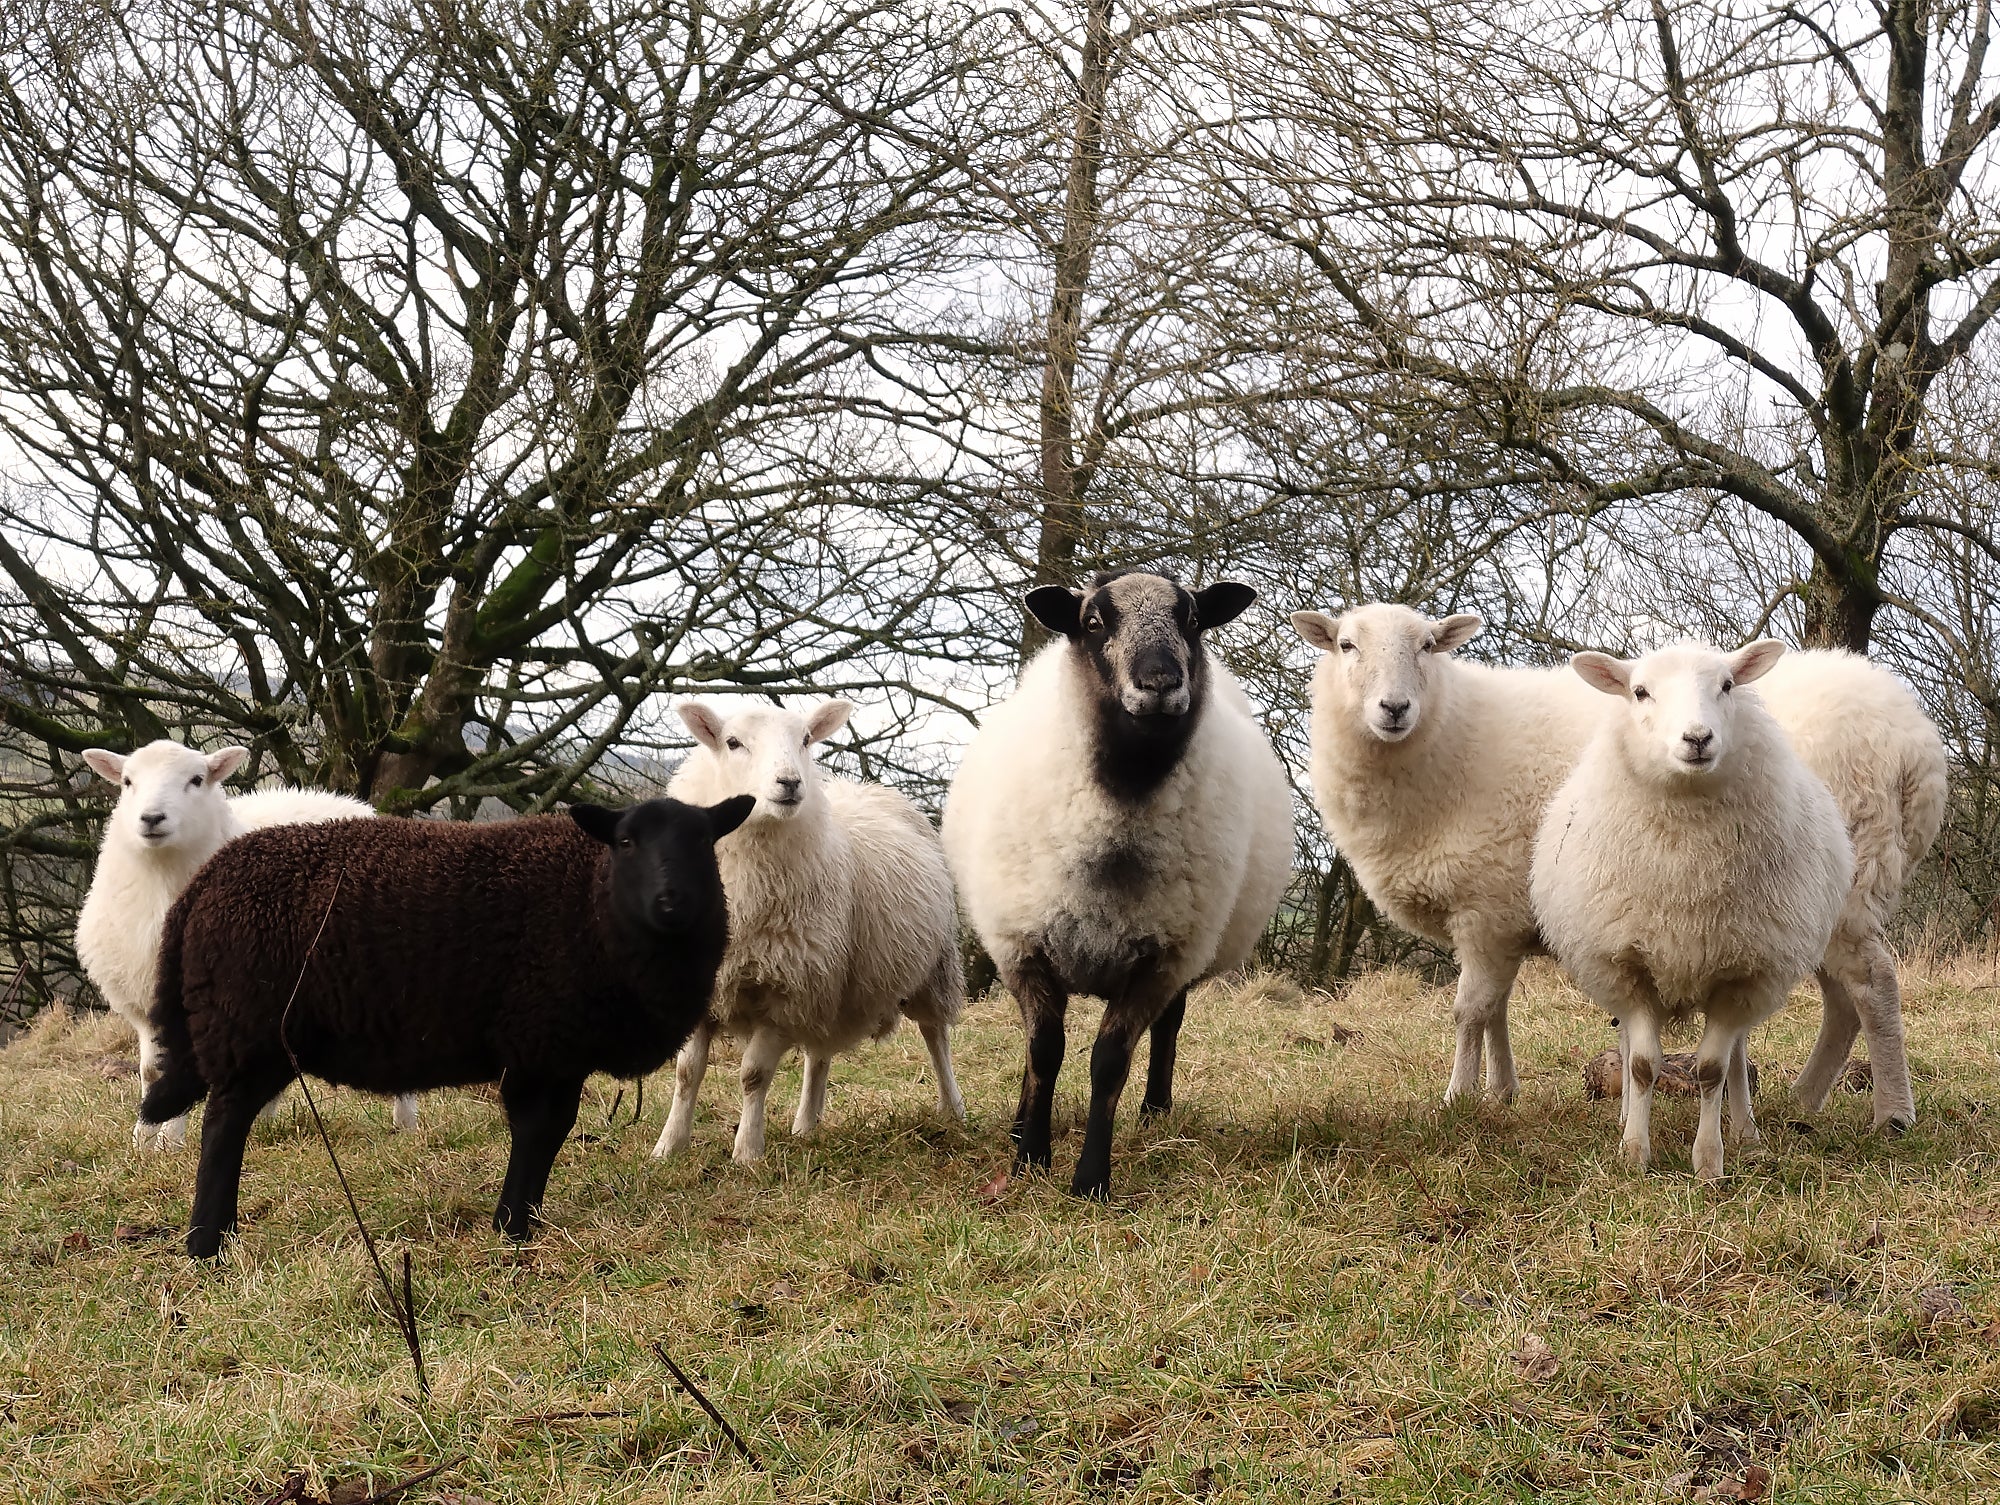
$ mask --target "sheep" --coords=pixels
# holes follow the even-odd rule
[[[1481,629],[1478,617],[1465,613],[1434,622],[1401,606],[1373,604],[1343,614],[1293,613],[1294,629],[1322,653],[1313,678],[1311,736],[1314,797],[1329,834],[1377,905],[1397,924],[1455,948],[1461,964],[1456,1003],[1457,1043],[1446,1101],[1474,1090],[1484,1043],[1489,1093],[1509,1100],[1517,1087],[1505,1016],[1512,982],[1524,957],[1542,951],[1527,896],[1530,847],[1548,798],[1569,773],[1608,704],[1567,670],[1493,669],[1446,656]],[[1842,808],[1857,855],[1856,889],[1818,974],[1825,1005],[1820,1040],[1793,1091],[1806,1111],[1819,1109],[1843,1066],[1857,1028],[1865,1032],[1875,1070],[1875,1125],[1897,1127],[1914,1122],[1893,958],[1883,937],[1908,874],[1927,851],[1941,823],[1948,775],[1942,742],[1911,694],[1886,671],[1851,653],[1811,651],[1786,655],[1762,682],[1759,695]]]
[[[1519,1084],[1508,1032],[1507,1003],[1522,960],[1542,949],[1527,891],[1533,840],[1549,798],[1566,777],[1605,713],[1607,703],[1567,669],[1493,668],[1450,656],[1484,627],[1478,615],[1462,612],[1435,621],[1400,605],[1377,603],[1353,608],[1336,619],[1316,611],[1293,612],[1290,621],[1304,641],[1322,650],[1311,685],[1310,755],[1313,798],[1329,835],[1372,901],[1397,925],[1453,949],[1461,963],[1454,1008],[1456,1044],[1446,1103],[1477,1091],[1483,1053],[1488,1094],[1512,1102]]]
[[[1103,997],[1106,1007],[1092,1055],[1087,1129],[1070,1190],[1078,1196],[1108,1197],[1114,1118],[1139,1036],[1151,1030],[1151,1055],[1141,1114],[1150,1117],[1170,1109],[1178,1038],[1190,985],[1246,962],[1289,882],[1293,847],[1290,786],[1237,681],[1207,650],[1202,633],[1232,621],[1256,599],[1251,587],[1227,580],[1193,593],[1158,572],[1096,573],[1081,590],[1047,585],[1027,593],[1026,608],[1057,636],[1025,669],[1012,696],[986,716],[950,786],[943,822],[944,844],[968,917],[1020,1007],[1028,1047],[1013,1134],[1016,1170],[1051,1165],[1051,1112],[1071,992]]]
[[[1732,1139],[1756,1142],[1747,1075],[1747,1031],[1782,1008],[1789,993],[1824,957],[1855,880],[1854,855],[1839,806],[1750,686],[1786,651],[1767,638],[1728,654],[1700,644],[1678,644],[1632,663],[1596,653],[1578,654],[1571,663],[1586,684],[1626,702],[1601,728],[1549,805],[1535,842],[1529,892],[1543,933],[1559,961],[1589,996],[1619,1022],[1625,1052],[1623,1156],[1642,1171],[1651,1158],[1650,1107],[1661,1064],[1660,1024],[1701,1014],[1705,1021],[1695,1064],[1701,1107],[1692,1165],[1698,1179],[1719,1179],[1724,1169],[1722,1106],[1727,1097]]]
[[[741,824],[754,802],[740,797],[705,809],[662,798],[620,812],[583,804],[561,814],[490,824],[378,821],[270,828],[241,837],[229,860],[204,866],[170,911],[163,931],[154,1022],[165,1043],[165,1069],[143,1097],[141,1119],[160,1124],[207,1097],[187,1247],[192,1258],[213,1258],[235,1223],[245,1141],[255,1113],[297,1070],[368,1091],[397,1092],[498,1080],[513,1142],[494,1217],[495,1229],[524,1240],[538,1219],[552,1163],[574,1122],[585,1078],[597,1070],[634,1078],[660,1068],[705,1014],[729,929],[713,844]]]
[[[1873,1078],[1873,1127],[1900,1132],[1916,1122],[1916,1110],[1906,1055],[1896,963],[1885,937],[1909,874],[1928,851],[1942,825],[1948,793],[1948,763],[1942,739],[1911,691],[1886,670],[1849,651],[1817,650],[1787,654],[1759,684],[1759,696],[1787,733],[1803,761],[1825,782],[1842,811],[1856,858],[1855,882],[1817,976],[1824,1004],[1818,1041],[1791,1092],[1803,1111],[1817,1112],[1844,1070],[1857,1030],[1866,1038]]]
[[[951,1063],[950,1033],[965,1000],[953,888],[936,833],[911,801],[883,786],[822,776],[810,750],[846,724],[853,705],[836,698],[806,713],[761,705],[726,715],[698,700],[677,708],[697,745],[669,783],[672,796],[702,803],[740,794],[755,798],[752,817],[717,849],[732,921],[732,941],[717,984],[711,1017],[698,1026],[676,1060],[674,1100],[653,1154],[665,1156],[687,1148],[712,1038],[718,1028],[745,1042],[740,1072],[743,1100],[732,1152],[738,1162],[751,1163],[765,1151],[765,1101],[777,1065],[794,1045],[804,1056],[804,1080],[793,1124],[795,1135],[811,1134],[823,1115],[831,1058],[868,1038],[883,1039],[905,1015],[917,1023],[931,1057],[942,1113],[961,1121],[965,1112]]]
[[[77,953],[87,975],[108,1004],[138,1035],[141,1088],[155,1080],[160,1068],[158,1041],[148,1019],[154,996],[160,927],[171,904],[199,868],[225,844],[247,831],[274,825],[371,817],[376,812],[362,801],[322,791],[279,788],[230,797],[222,786],[247,757],[247,749],[234,745],[208,755],[163,738],[126,757],[99,747],[84,751],[84,763],[121,792],[106,827],[96,872],[76,924]],[[185,1119],[175,1119],[154,1130],[135,1122],[134,1148],[178,1149],[185,1141]],[[414,1098],[398,1097],[391,1116],[397,1130],[415,1129],[418,1118]]]

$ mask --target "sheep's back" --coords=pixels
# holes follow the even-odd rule
[[[634,1070],[654,1070],[678,1040],[652,1048],[600,938],[595,893],[601,848],[563,816],[483,825],[393,820],[276,826],[244,835],[197,875],[167,923],[179,927],[182,996],[204,1077],[213,1083],[286,1042],[313,1073],[349,1085],[386,1092],[490,1080],[513,1063],[549,1070],[616,1070],[621,1052],[638,1052]]]
[[[919,991],[933,971],[942,952],[956,945],[956,908],[953,884],[936,831],[913,801],[881,785],[828,778],[824,787],[833,818],[846,833],[852,869],[852,942],[846,991],[847,1009],[872,1016],[871,1033],[884,1033],[896,1025],[899,1004]]]

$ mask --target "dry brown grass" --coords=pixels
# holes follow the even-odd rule
[[[1818,1011],[1804,998],[1756,1039],[1768,1146],[1714,1190],[1689,1179],[1690,1104],[1659,1109],[1660,1169],[1638,1180],[1617,1165],[1613,1104],[1585,1102],[1578,1071],[1610,1033],[1547,968],[1531,969],[1516,1004],[1522,1103],[1442,1110],[1448,995],[1404,975],[1373,977],[1337,1001],[1270,979],[1206,990],[1190,1010],[1176,1114],[1120,1135],[1112,1206],[1079,1205],[1060,1190],[1078,1144],[1088,1008],[1078,1009],[1054,1177],[994,1187],[1019,1070],[1019,1032],[1004,998],[979,1003],[959,1039],[971,1125],[938,1123],[913,1031],[836,1068],[827,1128],[810,1144],[779,1131],[761,1168],[729,1163],[730,1072],[714,1073],[692,1156],[668,1164],[647,1158],[667,1094],[649,1093],[644,1123],[605,1128],[606,1083],[557,1166],[544,1236],[516,1250],[486,1227],[505,1152],[497,1108],[469,1094],[431,1096],[417,1137],[390,1136],[385,1104],[336,1093],[328,1113],[336,1144],[389,1256],[412,1250],[433,1400],[415,1402],[406,1359],[309,1123],[297,1107],[258,1131],[245,1175],[246,1231],[222,1269],[196,1269],[179,1254],[193,1155],[136,1156],[128,1146],[134,1084],[99,1071],[130,1048],[115,1021],[48,1021],[0,1056],[0,1500],[257,1500],[303,1469],[316,1495],[345,1480],[384,1483],[463,1452],[469,1459],[409,1498],[509,1501],[1644,1500],[1736,1497],[1771,1471],[1770,1499],[1828,1501],[2000,1499],[2000,1036],[2000,995],[1987,962],[1915,959],[1905,974],[1921,1123],[1899,1141],[1868,1135],[1865,1097],[1842,1093],[1814,1125],[1793,1128],[1782,1088],[1804,1059]],[[769,1466],[752,1472],[651,1356],[657,1339],[696,1375]]]

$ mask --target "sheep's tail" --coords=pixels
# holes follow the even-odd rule
[[[144,1093],[139,1112],[142,1123],[161,1124],[182,1116],[208,1093],[208,1085],[199,1074],[187,1019],[182,986],[182,906],[177,904],[169,916],[161,938],[151,1022],[164,1058],[163,1072]]]
[[[1949,796],[1949,766],[1941,741],[1933,733],[1922,756],[1906,759],[1903,771],[1901,794],[1903,845],[1906,869],[1915,866],[1926,854],[1942,828]]]

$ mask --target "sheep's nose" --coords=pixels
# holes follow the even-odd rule
[[[1184,682],[1184,676],[1178,666],[1170,664],[1144,667],[1134,675],[1134,683],[1137,688],[1156,694],[1165,694],[1181,688]]]
[[[1696,728],[1684,732],[1681,739],[1693,755],[1705,757],[1714,739],[1714,733],[1706,728]]]
[[[1408,698],[1393,700],[1385,698],[1379,701],[1380,709],[1393,721],[1401,720],[1410,707],[1411,702]]]
[[[795,795],[801,786],[802,780],[800,776],[779,776],[774,780],[778,787],[788,796]]]
[[[140,815],[141,824],[149,831],[162,824],[167,820],[167,815],[163,812],[151,812]]]

